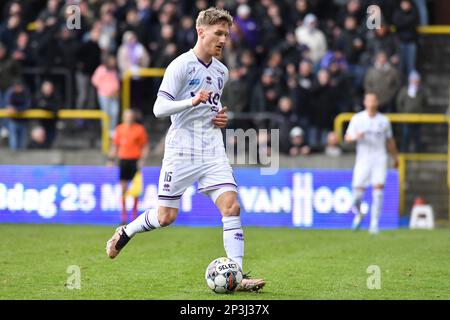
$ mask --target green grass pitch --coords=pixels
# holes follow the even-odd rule
[[[194,228],[174,227],[137,235],[115,260],[110,260],[105,254],[105,242],[112,234],[114,227],[43,225],[14,225],[2,224],[0,228],[0,299],[184,299],[188,300],[221,299],[225,300],[246,299],[450,299],[450,264],[449,253],[450,233],[448,229],[439,229],[432,231],[415,231],[403,229],[391,231],[383,231],[375,238],[363,230],[355,234],[349,230],[315,230],[272,228],[245,228],[246,254],[244,262],[245,272],[251,270],[254,277],[264,277],[267,281],[266,287],[259,293],[237,293],[226,295],[215,294],[207,288],[204,278],[204,271],[210,261],[225,254],[223,249],[221,228]],[[70,290],[65,285],[70,274],[66,272],[69,265],[78,265],[81,271],[81,288]],[[377,265],[380,269],[381,289],[367,289],[367,279],[372,275],[367,273],[369,265]]]

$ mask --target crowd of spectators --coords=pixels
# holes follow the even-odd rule
[[[178,55],[190,49],[196,41],[195,20],[198,12],[211,6],[228,9],[234,17],[231,38],[222,58],[230,71],[229,81],[223,92],[223,102],[236,117],[231,124],[236,126],[240,113],[272,114],[268,118],[260,117],[248,125],[255,128],[279,128],[282,151],[293,156],[304,155],[316,150],[332,150],[326,154],[337,155],[335,139],[330,133],[334,118],[338,113],[360,111],[363,94],[367,89],[378,94],[381,112],[411,112],[407,104],[418,95],[425,100],[422,90],[412,89],[408,82],[411,73],[417,81],[419,76],[416,71],[417,34],[416,27],[427,22],[425,0],[326,0],[216,0],[66,0],[30,1],[12,0],[0,2],[0,108],[6,108],[12,113],[31,107],[46,109],[56,113],[58,106],[69,108],[100,108],[109,114],[112,128],[118,123],[120,108],[120,80],[125,72],[147,67],[165,67]],[[23,148],[28,145],[23,133],[30,129],[26,120],[0,119],[1,134],[8,132],[11,149]],[[61,101],[63,87],[50,71],[57,67],[67,69],[74,81],[74,95],[67,106]],[[33,140],[32,147],[51,147],[55,134],[55,120],[47,120],[36,123],[45,135],[40,144]],[[38,66],[42,72],[42,82],[37,85],[28,79],[24,70]],[[381,25],[368,24],[367,8],[375,3],[379,8],[369,18]],[[67,23],[75,14],[80,13],[79,26],[72,30]],[[418,132],[414,127],[405,128],[405,138],[409,131]],[[425,106],[414,101],[418,108]],[[72,4],[78,9],[74,13]]]

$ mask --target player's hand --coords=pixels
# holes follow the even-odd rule
[[[194,97],[192,100],[193,107],[194,106],[196,106],[200,104],[201,103],[205,103],[209,98],[212,92],[211,91],[207,91],[203,89],[201,89]]]
[[[364,137],[364,132],[358,132],[356,135],[356,140],[358,140],[358,141],[363,139]]]
[[[399,158],[398,157],[394,157],[394,163],[393,164],[394,168],[398,168],[399,164]]]
[[[227,109],[227,107],[223,107],[212,120],[213,124],[217,127],[221,128],[221,129],[226,127],[228,122],[228,117],[226,113]]]

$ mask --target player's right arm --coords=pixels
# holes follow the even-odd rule
[[[158,96],[154,105],[153,112],[157,118],[166,117],[196,106],[202,102],[206,102],[208,100],[210,93],[204,89],[196,93],[194,97],[182,100],[176,100],[176,98],[183,89],[186,84],[188,79],[186,69],[186,64],[183,60],[183,58],[177,58],[169,64],[166,70],[160,87],[158,92]]]
[[[357,121],[355,117],[353,117],[350,122],[349,126],[347,130],[344,138],[346,143],[352,143],[357,141],[363,139],[364,135],[364,133],[358,130],[356,126],[356,121]]]
[[[166,117],[177,113],[189,108],[194,107],[198,105],[203,102],[204,103],[207,101],[211,93],[207,91],[202,89],[191,99],[181,100],[177,101],[169,99],[163,94],[159,95],[156,101],[153,109],[154,113],[157,118]]]

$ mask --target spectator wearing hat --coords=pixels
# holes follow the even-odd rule
[[[237,27],[242,35],[246,46],[249,48],[254,50],[258,44],[259,38],[258,24],[256,22],[251,16],[251,8],[246,4],[242,4],[237,7],[237,12],[235,19],[234,17],[234,22]],[[236,37],[236,34],[232,34],[232,39]]]
[[[397,111],[401,113],[411,113],[418,114],[426,112],[428,104],[427,101],[427,96],[425,91],[421,84],[421,78],[419,73],[414,70],[409,74],[408,85],[402,88],[399,92],[396,99],[397,107]],[[414,151],[415,152],[421,152],[420,131],[420,124],[402,124],[402,137],[401,150],[404,152]],[[408,147],[412,139],[413,144],[412,148]]]
[[[327,50],[327,42],[324,34],[317,26],[318,21],[314,14],[307,14],[303,22],[302,26],[298,27],[295,31],[295,35],[298,43],[306,45],[309,49],[310,53],[310,58],[314,64],[316,70],[319,67],[320,61],[325,54]]]
[[[292,157],[308,155],[311,153],[311,148],[305,143],[304,138],[304,131],[298,126],[291,129],[289,137],[290,137],[290,142],[289,155]]]
[[[140,69],[148,66],[150,62],[150,57],[147,51],[143,45],[139,43],[137,37],[135,33],[131,31],[126,31],[123,36],[123,41],[118,51],[117,57],[118,65],[120,72],[122,76],[128,71],[136,72]]]

